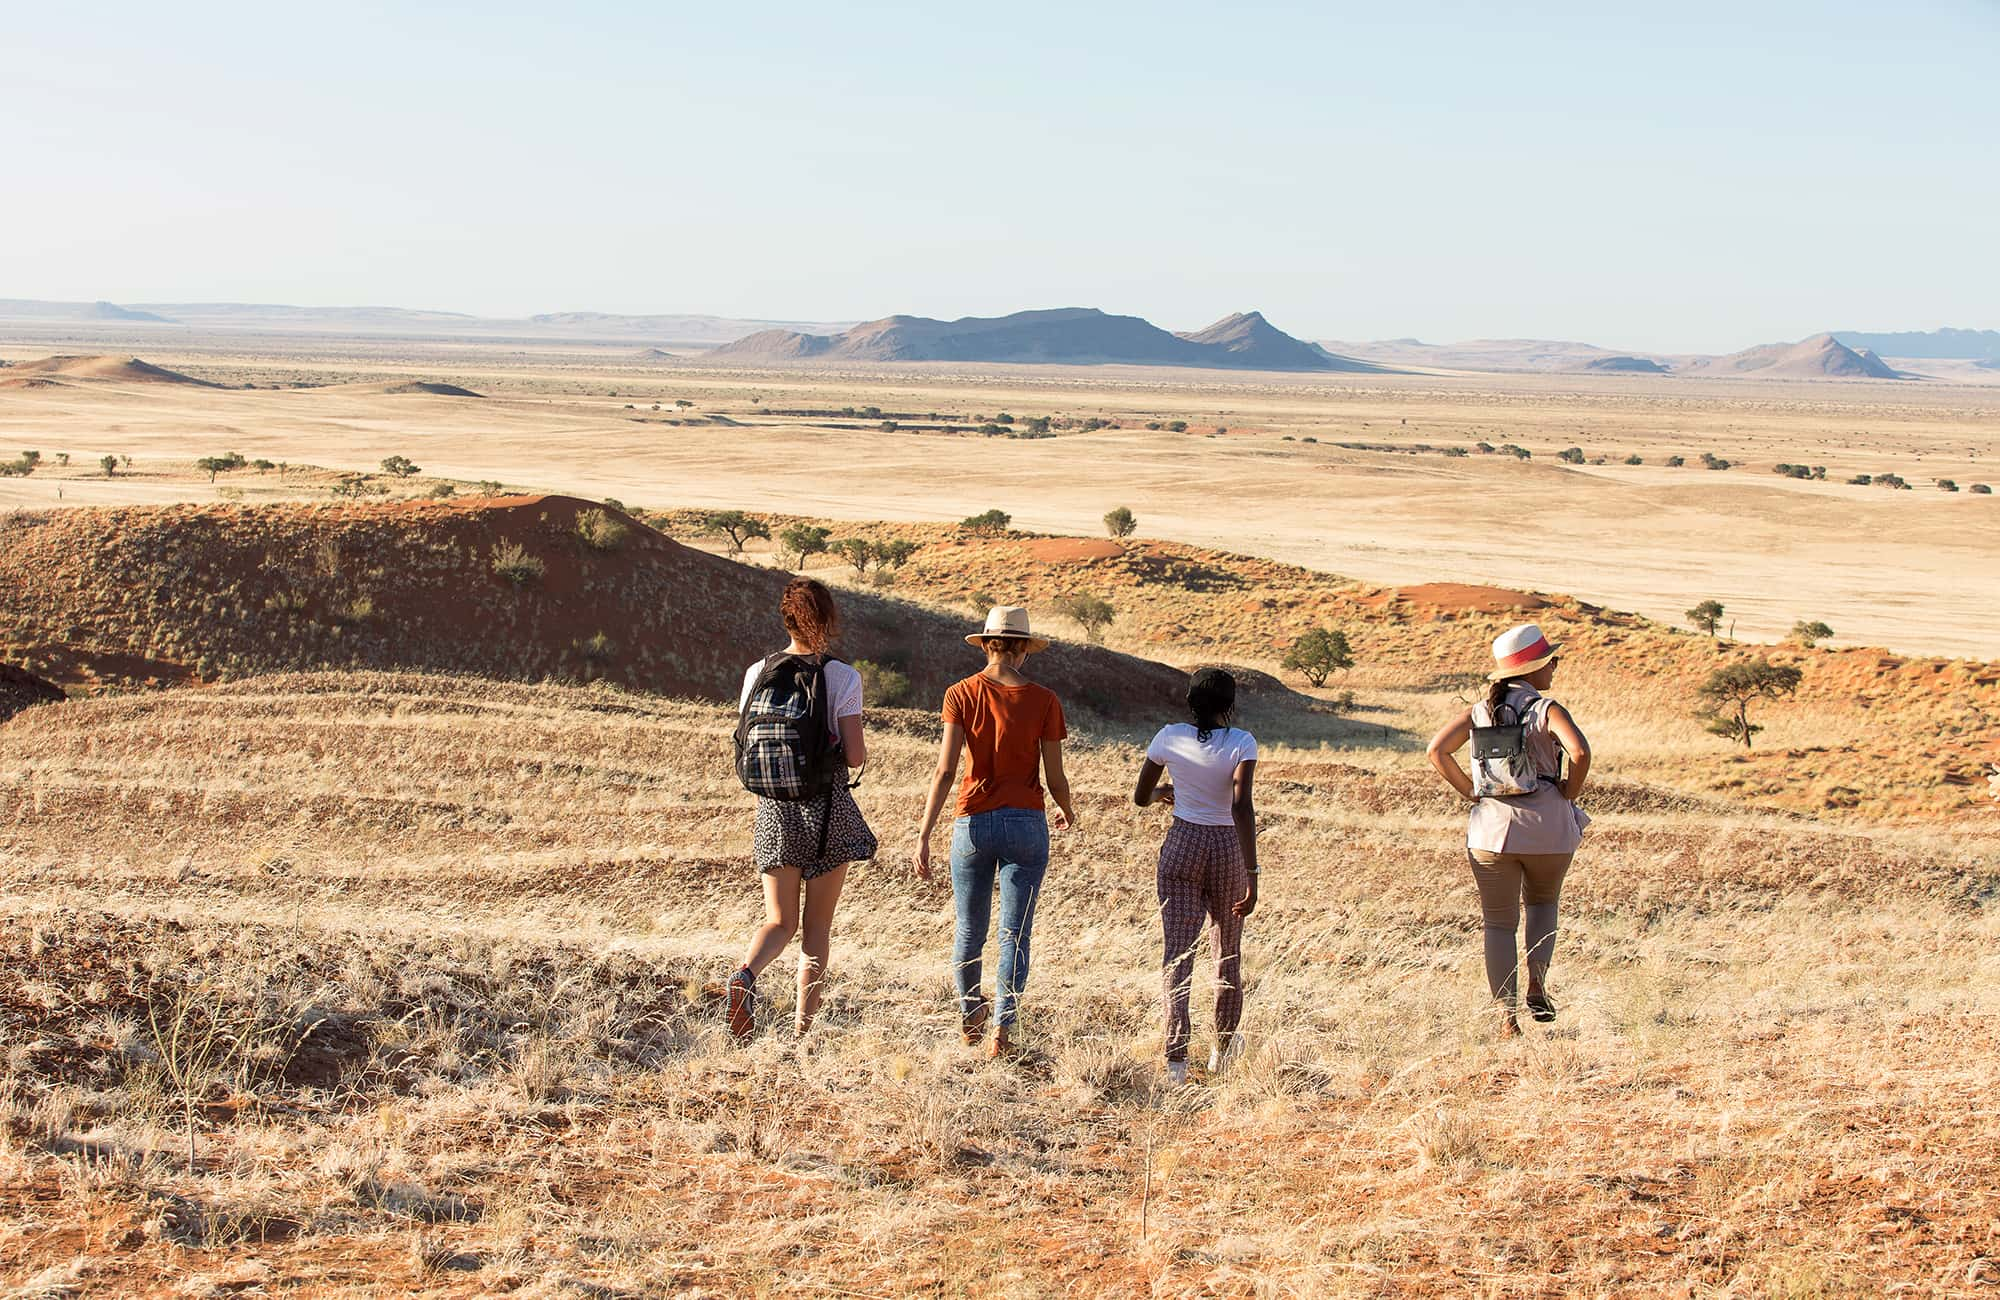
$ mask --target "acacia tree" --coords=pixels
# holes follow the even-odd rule
[[[1137,522],[1136,517],[1130,509],[1120,505],[1103,515],[1103,521],[1109,536],[1120,539],[1131,536],[1136,530]]]
[[[1115,608],[1101,597],[1084,594],[1076,594],[1064,598],[1056,603],[1056,612],[1079,624],[1085,632],[1086,639],[1093,643],[1100,642],[1103,632],[1115,618]]]
[[[421,472],[419,467],[407,458],[400,455],[393,455],[381,461],[380,466],[382,471],[399,478],[408,478]]]
[[[1791,636],[1806,648],[1811,648],[1820,640],[1831,638],[1834,634],[1833,628],[1822,621],[1811,621],[1801,620],[1794,623]]]
[[[1685,616],[1693,627],[1715,637],[1724,616],[1724,606],[1716,600],[1707,599],[1686,611]]]
[[[1333,672],[1350,670],[1354,663],[1352,647],[1343,630],[1316,628],[1308,631],[1295,640],[1284,656],[1281,665],[1284,669],[1298,672],[1306,678],[1314,688],[1321,688]]]
[[[977,534],[991,536],[1006,532],[1011,524],[1011,515],[996,508],[967,518],[962,523],[962,527]]]
[[[116,455],[108,454],[100,459],[99,463],[107,478],[114,477],[118,466],[118,459]]]
[[[243,467],[248,463],[240,453],[230,452],[219,456],[209,456],[198,459],[195,463],[195,468],[208,474],[210,483],[215,482],[218,473],[232,471]]]
[[[813,525],[797,524],[782,530],[777,539],[784,551],[794,558],[797,568],[804,569],[811,557],[826,552],[829,548],[831,533],[828,528]]]
[[[1697,692],[1704,706],[1695,714],[1709,732],[1751,747],[1754,734],[1764,728],[1749,721],[1748,710],[1753,701],[1776,698],[1796,693],[1802,674],[1797,667],[1773,664],[1767,659],[1759,658],[1729,664],[1714,670]]]
[[[875,558],[875,548],[869,541],[859,538],[847,538],[833,543],[830,548],[832,552],[846,560],[854,569],[858,578],[865,577],[868,567]]]
[[[917,544],[906,539],[898,539],[873,545],[872,556],[879,570],[886,569],[900,570],[919,549]]]
[[[748,541],[755,539],[769,539],[771,535],[768,526],[761,520],[751,516],[740,510],[726,510],[707,514],[702,518],[701,531],[704,535],[728,537],[730,554],[741,554]]]

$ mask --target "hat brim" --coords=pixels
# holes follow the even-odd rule
[[[964,639],[968,645],[981,648],[986,640],[1001,639],[1022,642],[1030,654],[1046,650],[1050,644],[1048,640],[1019,634],[985,631],[967,635]]]
[[[1495,669],[1487,675],[1488,682],[1496,682],[1509,679],[1524,677],[1536,671],[1559,656],[1560,646],[1551,645],[1548,653],[1525,664],[1506,668]]]

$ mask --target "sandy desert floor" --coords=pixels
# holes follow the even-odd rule
[[[950,520],[998,507],[1027,529],[1088,533],[1114,504],[1135,510],[1143,533],[1281,559],[1374,582],[1469,581],[1564,593],[1669,620],[1706,597],[1724,601],[1742,638],[1776,638],[1800,618],[1827,621],[1845,642],[1987,658],[2000,638],[2000,496],[1938,490],[2000,479],[2000,390],[1932,383],[1805,383],[1548,376],[1253,376],[1136,368],[885,367],[864,372],[704,370],[698,360],[637,365],[617,349],[279,338],[218,340],[92,334],[0,338],[0,357],[117,350],[237,388],[86,382],[0,390],[0,445],[71,456],[26,478],[0,479],[0,506],[301,495],[283,476],[234,475],[211,488],[188,468],[194,457],[230,450],[277,461],[367,472],[388,455],[407,455],[431,474],[617,499],[634,505],[736,507],[844,519]],[[911,429],[913,425],[979,426],[1000,415],[1113,420],[1118,427],[1026,440]],[[463,384],[483,399],[384,391],[411,379]],[[1770,472],[1776,462],[1826,466],[1826,481],[1796,481]],[[1526,447],[1534,458],[1441,452],[1482,443]],[[134,457],[130,472],[108,482],[94,467],[104,453]],[[1913,491],[1849,485],[1861,474],[1898,473]],[[1734,462],[1724,473],[1699,467],[1704,452]],[[1569,446],[1586,453],[1582,466],[1555,460]]]

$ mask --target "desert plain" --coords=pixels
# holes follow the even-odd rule
[[[40,451],[33,474],[0,479],[0,654],[72,692],[0,723],[0,1278],[21,1294],[858,1295],[1982,1295],[2000,1288],[2000,861],[1987,771],[2000,753],[2000,497],[1992,496],[2000,390],[1973,385],[1443,373],[1297,376],[1111,367],[726,367],[576,344],[19,331],[0,343],[7,360],[109,355],[102,366],[0,371],[0,448]],[[720,682],[758,654],[781,559],[763,542],[736,556],[702,521],[722,509],[913,547],[906,564],[865,572],[817,555],[899,698],[870,702],[876,754],[860,796],[884,853],[850,877],[822,1022],[794,1035],[778,967],[753,1041],[730,1042],[714,994],[760,910]],[[950,897],[904,870],[936,739],[934,686],[963,670],[951,635],[986,597],[1039,609],[1081,593],[1114,607],[1102,644],[1052,653],[1051,679],[1075,691],[1080,827],[1059,839],[1037,938],[1025,1053],[997,1064],[962,1047],[946,993]],[[1467,699],[1493,633],[1532,617],[1567,645],[1558,687],[1599,753],[1554,976],[1559,1022],[1502,1043],[1484,995],[1459,810],[1422,762],[1423,739]],[[1166,671],[1213,661],[1248,669],[1243,723],[1260,734],[1265,897],[1248,930],[1248,1056],[1228,1073],[1170,1090],[1161,1077],[1152,860],[1164,823],[1128,800],[1140,744],[1172,711]],[[1801,671],[1798,694],[1758,703],[1752,747],[1704,731],[1694,692],[1715,666],[1763,656]],[[1317,687],[1282,668],[1286,646],[1320,625],[1345,631],[1357,662]],[[1727,611],[1715,636],[1688,629],[1684,611],[1711,598]],[[1835,629],[1819,646],[1785,640],[1800,619]],[[1137,534],[1110,539],[1100,518],[1122,505]],[[960,525],[988,509],[1012,516],[1003,532]],[[131,355],[200,384],[120,368]]]

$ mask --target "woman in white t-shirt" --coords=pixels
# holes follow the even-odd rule
[[[800,1034],[808,1029],[821,1003],[830,949],[831,926],[849,862],[873,858],[877,844],[844,780],[835,780],[829,800],[793,802],[759,796],[753,834],[753,859],[763,883],[768,918],[750,940],[743,962],[728,981],[728,1019],[732,1034],[745,1039],[754,1029],[755,980],[802,928],[795,1025]],[[867,756],[862,724],[863,694],[859,671],[829,656],[839,617],[829,590],[816,580],[795,577],[782,593],[781,614],[791,642],[781,654],[801,657],[820,666],[824,679],[830,725],[847,769],[862,768]],[[739,708],[746,707],[770,659],[760,659],[746,670]]]
[[[1242,1011],[1241,944],[1243,922],[1257,907],[1259,873],[1253,785],[1258,749],[1253,735],[1232,725],[1236,684],[1230,673],[1210,667],[1193,674],[1186,697],[1193,722],[1164,726],[1149,745],[1133,796],[1138,807],[1167,802],[1175,811],[1160,857],[1156,876],[1164,936],[1163,969],[1167,1071],[1173,1084],[1185,1082],[1191,1033],[1189,1013],[1195,947],[1205,921],[1210,922],[1217,966],[1216,1043],[1208,1062],[1211,1073],[1218,1072],[1243,1049],[1238,1025]],[[1172,784],[1159,784],[1164,772]]]

